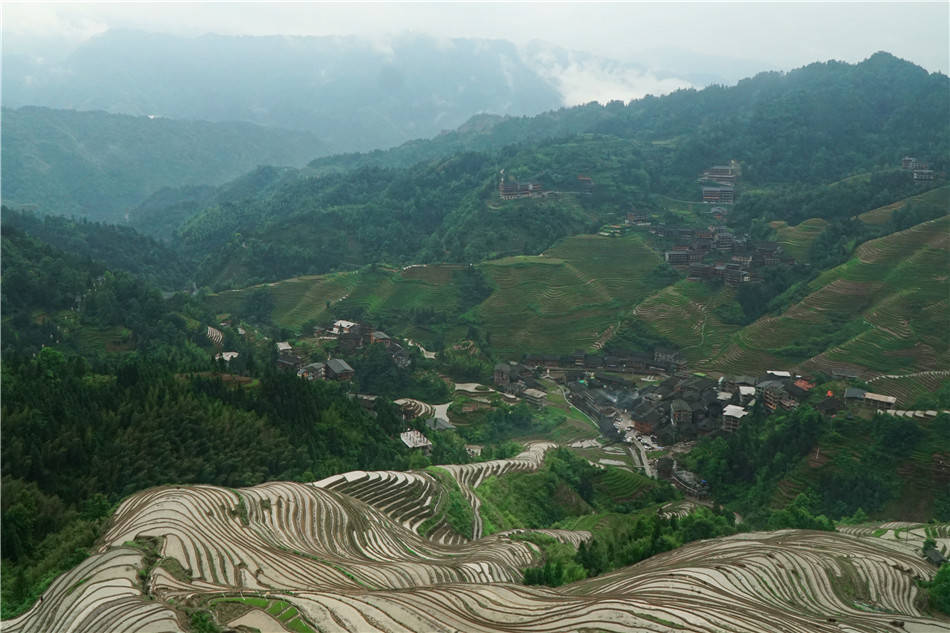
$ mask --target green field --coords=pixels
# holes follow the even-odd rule
[[[757,356],[766,364],[803,365],[806,369],[829,371],[838,368],[852,368],[867,374],[891,372],[897,373],[947,368],[950,345],[947,311],[950,306],[950,287],[946,273],[950,219],[944,217],[862,244],[849,261],[823,273],[809,284],[810,293],[779,316],[767,316],[735,333],[732,340],[734,348],[723,356],[711,359],[706,368],[738,372],[737,360]]]
[[[895,210],[904,208],[908,203],[925,207],[936,207],[945,211],[950,209],[950,186],[944,186],[897,202],[868,211],[859,215],[858,219],[868,225],[882,225],[888,223]]]
[[[326,323],[335,315],[344,315],[361,311],[369,318],[382,323],[399,322],[402,326],[401,333],[426,340],[426,336],[413,329],[408,315],[410,311],[430,308],[439,312],[454,312],[458,302],[458,292],[453,282],[453,273],[463,267],[455,264],[438,264],[399,270],[381,268],[352,272],[295,278],[236,291],[228,291],[209,296],[208,303],[218,313],[240,313],[243,304],[252,292],[263,289],[272,297],[274,304],[272,318],[275,324],[301,334],[305,323]]]
[[[476,316],[490,334],[492,350],[500,357],[519,358],[525,353],[568,353],[576,349],[590,349],[610,336],[609,328],[615,328],[621,317],[655,288],[648,274],[661,263],[659,257],[645,245],[637,234],[618,238],[583,235],[565,239],[541,255],[508,258],[485,263],[481,268],[495,284],[497,290],[476,309]]]
[[[819,218],[811,218],[795,226],[789,226],[783,221],[776,221],[769,224],[776,232],[775,241],[779,243],[787,253],[799,261],[805,262],[809,261],[809,250],[813,242],[825,229],[829,225],[826,220]]]
[[[232,290],[210,295],[207,300],[211,308],[218,313],[240,313],[243,304],[253,292],[264,288],[272,298],[274,303],[273,319],[276,324],[294,330],[300,329],[302,324],[310,320],[325,320],[327,316],[327,302],[333,304],[348,294],[360,282],[359,273],[338,273],[336,274],[298,277],[268,284],[263,284],[239,290]]]
[[[715,309],[720,306],[732,302],[735,294],[732,288],[716,288],[698,281],[681,280],[649,296],[635,310],[635,317],[647,323],[658,333],[681,349],[685,358],[697,361],[719,355],[728,347],[731,336],[740,326],[725,323],[715,315]]]
[[[622,315],[657,287],[648,276],[662,261],[636,234],[622,238],[581,235],[564,239],[542,255],[510,257],[481,264],[480,268],[496,291],[473,310],[473,318],[487,332],[493,352],[500,358],[519,358],[525,353],[567,353],[579,348],[589,349],[600,339],[606,340]],[[416,311],[433,311],[438,324],[449,323],[449,330],[442,329],[446,341],[464,338],[466,329],[458,324],[460,295],[454,275],[465,267],[460,264],[435,264],[398,270],[378,268],[355,272],[293,278],[279,282],[211,295],[207,302],[218,313],[239,313],[251,293],[263,288],[274,299],[273,323],[300,333],[307,322],[328,322],[331,313],[340,316],[360,313],[397,333],[418,339],[425,343],[434,339],[440,325],[411,317]]]

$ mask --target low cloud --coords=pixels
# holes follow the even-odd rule
[[[521,50],[525,62],[559,90],[566,106],[578,105],[594,101],[605,103],[614,100],[628,101],[644,97],[649,94],[658,95],[666,94],[679,89],[694,87],[688,80],[675,77],[659,77],[651,71],[634,64],[627,64],[582,53],[577,53],[535,42]]]

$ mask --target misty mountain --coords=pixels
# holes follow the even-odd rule
[[[540,252],[563,235],[590,229],[632,204],[644,209],[657,206],[654,195],[693,200],[698,192],[696,178],[704,167],[730,160],[740,163],[746,192],[734,212],[747,218],[764,215],[796,223],[809,217],[833,219],[843,212],[855,213],[911,195],[914,183],[898,170],[902,155],[927,156],[934,168],[942,171],[950,142],[948,78],[880,52],[858,64],[816,63],[791,72],[765,72],[731,87],[716,86],[623,103],[589,104],[528,118],[479,116],[455,132],[385,151],[321,158],[300,171],[256,172],[214,194],[183,192],[163,195],[176,204],[167,217],[183,218],[189,208],[196,213],[181,225],[176,235],[183,250],[202,259],[198,282],[218,286],[265,281],[306,273],[319,273],[377,262],[477,261],[488,256]],[[497,203],[498,172],[541,183],[557,195],[519,205]],[[132,225],[155,236],[168,237],[153,229],[165,215],[159,201],[131,214]],[[590,175],[597,184],[591,195],[577,195],[577,174]],[[830,184],[853,175],[868,186],[857,192]]]
[[[560,106],[563,102],[557,87],[526,64],[513,44],[501,40],[441,39],[418,35],[399,36],[385,45],[352,37],[243,37],[208,35],[193,38],[132,31],[109,31],[84,43],[62,63],[46,64],[11,55],[3,76],[3,101],[6,106],[39,105],[60,108],[216,121],[246,121],[263,125],[308,130],[340,150],[351,151],[390,146],[456,127],[478,112],[514,115],[534,114]]]
[[[43,213],[84,216],[96,220],[118,221],[128,209],[163,187],[224,183],[263,164],[300,166],[317,156],[328,153],[328,146],[312,134],[236,122],[214,123],[110,114],[103,112],[81,112],[32,107],[17,109],[3,108],[2,189],[4,204],[14,207],[25,206]]]
[[[701,90],[683,89],[661,97],[651,96],[629,102],[593,103],[547,112],[530,118],[478,115],[457,129],[428,140],[413,141],[385,151],[319,157],[309,165],[321,175],[361,167],[397,167],[468,151],[493,152],[509,145],[527,144],[591,132],[641,141],[657,150],[665,147],[662,162],[655,165],[654,184],[670,180],[671,174],[687,174],[691,179],[709,162],[729,157],[745,162],[744,177],[747,182],[769,183],[802,181],[831,182],[856,170],[891,163],[895,153],[927,155],[940,168],[950,153],[950,127],[945,116],[950,106],[950,84],[946,75],[932,72],[882,51],[857,64],[838,62],[815,63],[787,72],[762,72],[729,86],[714,85]]]

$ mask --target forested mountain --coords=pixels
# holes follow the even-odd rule
[[[513,44],[499,40],[440,40],[420,35],[400,36],[386,46],[354,37],[239,37],[215,35],[184,37],[133,31],[109,31],[86,42],[60,65],[36,64],[22,57],[4,61],[3,101],[6,106],[37,105],[85,110],[100,109],[115,113],[217,121],[246,121],[264,125],[307,130],[343,152],[391,146],[413,138],[427,137],[455,127],[477,112],[518,115],[533,114],[562,105],[557,89],[524,64]]]
[[[77,215],[100,221],[120,222],[130,209],[164,186],[221,185],[263,164],[301,166],[316,156],[328,153],[328,145],[310,133],[234,122],[215,123],[111,114],[99,111],[56,110],[36,107],[24,107],[19,109],[3,108],[3,171],[2,193],[5,205],[33,209],[44,214]]]
[[[750,183],[831,182],[862,168],[893,163],[892,154],[930,155],[932,164],[941,169],[950,149],[950,135],[945,114],[950,106],[948,78],[880,51],[858,65],[839,62],[816,63],[790,72],[765,72],[739,82],[736,86],[713,86],[700,90],[680,90],[668,95],[602,105],[596,103],[549,112],[531,118],[476,116],[454,131],[426,141],[414,141],[390,150],[317,159],[310,166],[322,170],[372,165],[394,167],[423,160],[431,160],[462,151],[492,151],[514,143],[534,143],[544,139],[592,132],[637,140],[664,148],[662,172],[666,177],[654,184],[669,187],[684,176],[690,182],[712,160],[726,156],[743,163],[743,178]]]
[[[83,219],[71,219],[60,216],[38,216],[32,213],[20,212],[4,208],[2,222],[4,231],[24,232],[71,255],[98,261],[110,270],[128,272],[144,279],[165,290],[183,290],[193,276],[190,267],[172,248],[125,226],[92,222]]]
[[[181,248],[202,257],[198,283],[219,286],[270,280],[302,273],[318,273],[375,262],[475,261],[497,255],[540,252],[560,236],[592,229],[605,221],[618,220],[633,206],[661,211],[661,197],[697,200],[696,178],[705,166],[735,160],[742,172],[740,194],[733,223],[748,229],[753,221],[846,217],[912,194],[916,185],[898,166],[904,154],[927,156],[933,168],[942,170],[950,143],[948,79],[881,52],[857,65],[834,62],[816,64],[788,73],[763,73],[736,86],[683,91],[624,104],[589,105],[527,118],[478,117],[455,132],[386,151],[330,157],[314,161],[308,168],[264,180],[261,187],[232,186],[238,192],[200,198],[185,196],[167,212],[175,219],[206,206],[180,227]],[[547,198],[502,202],[497,196],[501,170],[509,180],[536,181],[553,194]],[[593,190],[581,190],[578,175],[593,177]],[[154,204],[147,215],[156,219],[167,213]],[[858,172],[871,175],[837,184]]]

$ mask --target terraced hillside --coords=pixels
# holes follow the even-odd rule
[[[950,302],[950,283],[946,274],[950,245],[950,217],[946,216],[862,244],[848,262],[824,272],[808,285],[806,295],[778,315],[768,315],[741,329],[718,320],[705,306],[715,306],[717,299],[703,296],[700,284],[683,282],[664,289],[640,303],[635,314],[685,350],[687,357],[698,360],[697,366],[703,370],[727,372],[753,372],[781,366],[799,366],[809,371],[854,370],[866,378],[883,374],[904,374],[950,368],[950,328],[946,317]]]
[[[539,256],[508,258],[485,263],[482,268],[495,284],[497,290],[476,309],[479,320],[490,333],[494,351],[502,357],[518,358],[524,353],[567,353],[579,348],[596,348],[608,339],[627,310],[662,284],[652,281],[650,274],[660,263],[660,258],[635,235],[617,239],[593,235],[582,235],[565,239]]]
[[[797,260],[805,262],[809,260],[809,250],[813,241],[828,227],[828,222],[821,218],[811,218],[791,227],[785,221],[776,221],[769,224],[776,232],[776,241],[782,246],[784,250]]]
[[[889,528],[856,528],[849,534],[789,530],[700,541],[624,569],[553,590],[514,584],[510,575],[537,555],[532,544],[497,535],[466,544],[444,546],[422,539],[377,508],[320,485],[380,483],[398,488],[420,482],[417,475],[354,473],[314,485],[277,483],[236,491],[210,487],[164,488],[136,495],[121,506],[100,552],[56,581],[32,610],[3,626],[8,631],[186,631],[181,612],[208,609],[220,623],[234,627],[243,624],[270,631],[608,631],[866,632],[899,629],[922,632],[950,632],[950,622],[925,611],[915,580],[932,578],[934,570],[915,553],[916,540],[880,538]],[[943,543],[947,525],[916,527],[937,532]],[[571,534],[552,534],[577,545]],[[142,546],[158,544],[152,555]]]
[[[943,186],[875,209],[859,214],[858,219],[868,225],[883,225],[888,223],[896,211],[912,206],[925,210],[932,209],[936,212],[945,212],[950,206],[950,186]]]
[[[611,337],[624,313],[664,282],[654,280],[650,274],[662,261],[639,237],[609,238],[596,235],[582,235],[566,238],[541,255],[513,257],[485,262],[478,266],[494,287],[492,294],[475,308],[472,315],[490,336],[493,350],[501,358],[519,358],[525,353],[566,353],[578,348],[596,348]],[[458,264],[431,264],[394,270],[382,268],[351,273],[299,277],[236,291],[221,292],[207,298],[211,308],[220,313],[239,313],[251,293],[263,288],[274,301],[273,320],[277,325],[300,331],[306,322],[328,321],[331,306],[337,315],[361,311],[377,322],[394,324],[393,332],[428,342],[433,332],[412,323],[411,314],[417,310],[431,310],[444,316],[451,328],[452,318],[460,316],[460,286],[457,274],[467,266]]]
[[[466,267],[458,264],[434,264],[400,269],[378,268],[374,270],[298,277],[239,290],[221,292],[209,297],[209,305],[218,313],[240,314],[244,303],[253,292],[263,289],[272,298],[274,307],[272,317],[275,324],[296,331],[302,331],[305,324],[311,322],[327,322],[331,317],[331,306],[336,313],[346,314],[358,309],[376,321],[402,323],[405,334],[426,340],[426,335],[412,328],[409,316],[413,310],[426,309],[455,312],[459,299],[458,287],[453,275]]]
[[[715,313],[717,307],[730,303],[734,298],[734,290],[730,288],[714,289],[701,282],[682,280],[651,295],[637,306],[633,313],[634,317],[648,323],[655,331],[679,347],[686,358],[692,360],[700,360],[716,356],[725,350],[730,342],[731,336],[740,326],[723,322]]]

